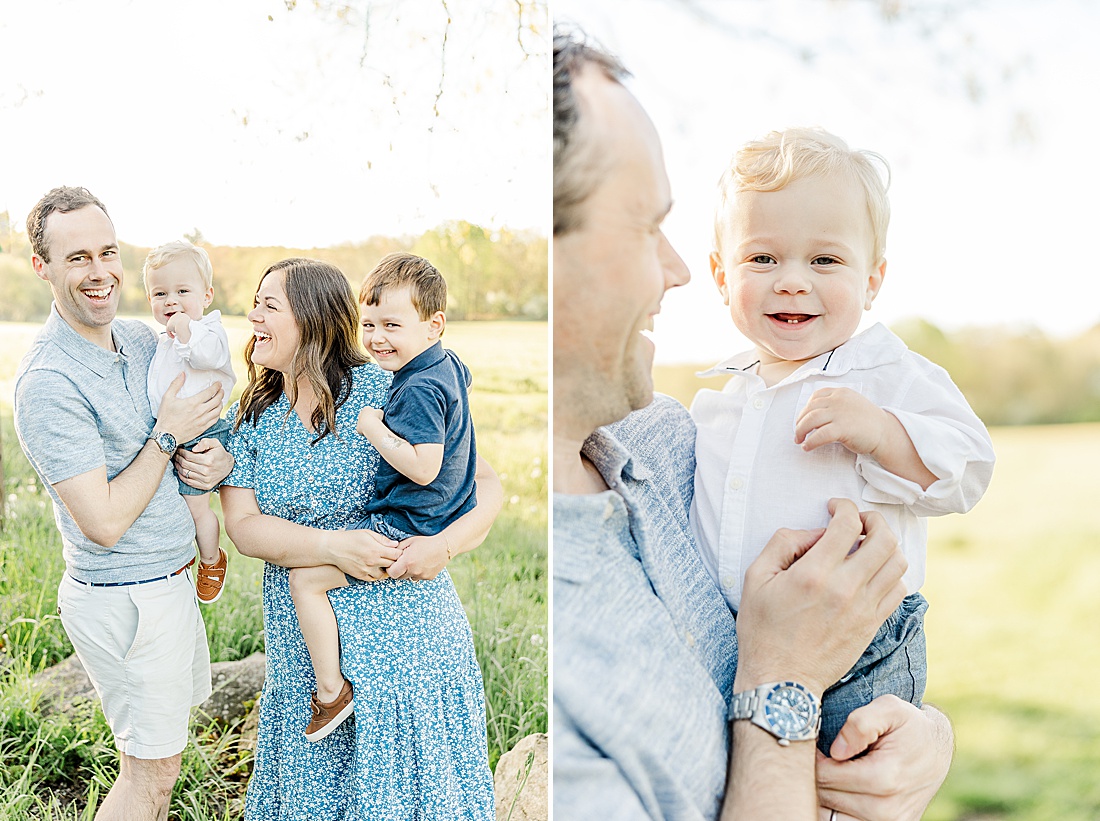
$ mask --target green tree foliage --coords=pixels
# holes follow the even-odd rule
[[[452,319],[505,319],[546,320],[548,315],[547,280],[547,239],[532,232],[493,231],[465,222],[451,222],[431,230],[418,237],[374,237],[362,242],[326,248],[239,247],[203,245],[210,255],[215,273],[214,307],[230,315],[244,315],[251,309],[252,299],[262,273],[270,264],[289,257],[312,257],[337,265],[347,276],[354,290],[384,254],[404,249],[429,258],[447,279],[449,291],[448,316]],[[8,231],[0,257],[0,321],[42,321],[48,312],[51,299],[48,287],[33,274],[27,237],[16,231]],[[140,273],[149,249],[119,242],[125,276],[119,312],[124,315],[141,315],[149,310]],[[201,240],[201,232],[196,228],[192,235]]]
[[[948,334],[929,322],[917,319],[897,324],[894,329],[912,349],[945,368],[981,418],[989,425],[1012,425],[1100,421],[1100,324],[1077,336],[1066,339],[1053,339],[1034,329],[1021,330],[995,327],[967,328]]]

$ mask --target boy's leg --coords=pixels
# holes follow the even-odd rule
[[[220,525],[217,515],[211,508],[209,502],[209,493],[198,495],[183,495],[195,524],[197,541],[200,559],[203,564],[210,565],[217,563],[220,557],[219,541],[220,531]]]
[[[95,816],[95,821],[167,821],[170,795],[180,772],[181,754],[162,759],[141,759],[122,753],[119,776],[102,802]]]
[[[339,696],[344,683],[344,677],[341,671],[338,625],[326,591],[347,586],[345,574],[334,566],[326,566],[291,568],[289,575],[289,584],[300,626],[316,675],[318,701],[331,702]]]
[[[928,603],[919,593],[907,597],[882,626],[872,643],[849,673],[825,693],[822,702],[822,723],[817,746],[826,755],[851,712],[881,695],[892,694],[919,707],[922,703],[927,677],[926,647],[923,620]]]

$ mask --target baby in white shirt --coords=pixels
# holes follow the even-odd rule
[[[850,711],[887,692],[920,706],[927,674],[922,616],[928,605],[918,591],[924,579],[927,524],[921,517],[969,510],[984,493],[992,474],[994,455],[988,432],[944,370],[915,353],[881,324],[853,337],[863,311],[869,309],[886,276],[885,239],[890,215],[885,183],[876,162],[889,175],[885,161],[875,153],[852,150],[840,139],[820,129],[803,128],[771,133],[742,147],[722,179],[711,270],[737,329],[755,345],[753,350],[726,360],[706,373],[731,377],[722,391],[700,390],[691,407],[697,425],[695,493],[690,517],[704,563],[735,612],[739,605],[745,571],[778,527],[815,529],[828,524],[827,500],[840,496],[884,515],[910,564],[904,580],[910,593],[851,671],[824,694],[819,748],[826,753]]]
[[[152,414],[156,418],[163,395],[180,373],[187,375],[179,396],[192,396],[216,382],[222,383],[225,399],[229,399],[235,382],[228,340],[217,310],[203,315],[213,298],[212,267],[206,250],[182,240],[163,245],[150,251],[143,268],[144,283],[154,318],[167,329],[161,334],[148,377],[148,393]],[[194,520],[200,562],[195,582],[198,600],[205,604],[214,603],[221,595],[227,567],[227,555],[219,546],[220,522],[209,505],[209,492],[196,489],[179,480],[179,488]],[[223,418],[198,437],[179,446],[191,449],[203,438],[215,438],[225,445],[229,427]]]

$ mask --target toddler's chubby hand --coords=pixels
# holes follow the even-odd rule
[[[848,388],[821,388],[814,392],[796,420],[795,442],[808,452],[827,444],[838,443],[854,453],[873,456],[887,435],[888,413],[855,391]]]
[[[367,435],[367,431],[370,430],[372,425],[375,425],[383,420],[384,415],[383,410],[368,406],[363,408],[360,412],[357,423],[357,431],[363,435]]]
[[[180,340],[185,343],[189,341],[190,337],[190,317],[181,311],[172,315],[168,320],[166,324],[166,330],[171,338]]]

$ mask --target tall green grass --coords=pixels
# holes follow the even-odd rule
[[[546,731],[548,654],[547,605],[547,344],[545,323],[454,323],[448,326],[444,343],[457,351],[475,374],[471,400],[480,451],[503,479],[506,504],[484,545],[458,559],[449,567],[471,622],[486,689],[490,765],[527,733]],[[64,568],[50,500],[18,448],[11,421],[12,377],[19,358],[11,350],[25,350],[37,326],[0,324],[4,353],[0,358],[0,435],[3,439],[8,515],[0,542],[0,773],[0,821],[23,819],[89,819],[116,776],[118,756],[97,703],[85,701],[62,714],[52,710],[32,682],[33,675],[68,656],[72,649],[56,615],[56,589]],[[251,764],[251,750],[242,747],[239,725],[197,730],[183,757],[181,777],[172,797],[171,817],[185,819],[238,819]],[[238,555],[223,538],[232,555],[228,585],[218,605],[203,609],[213,661],[236,660],[263,648],[261,590],[262,562]],[[246,323],[228,322],[238,349],[247,331]]]

